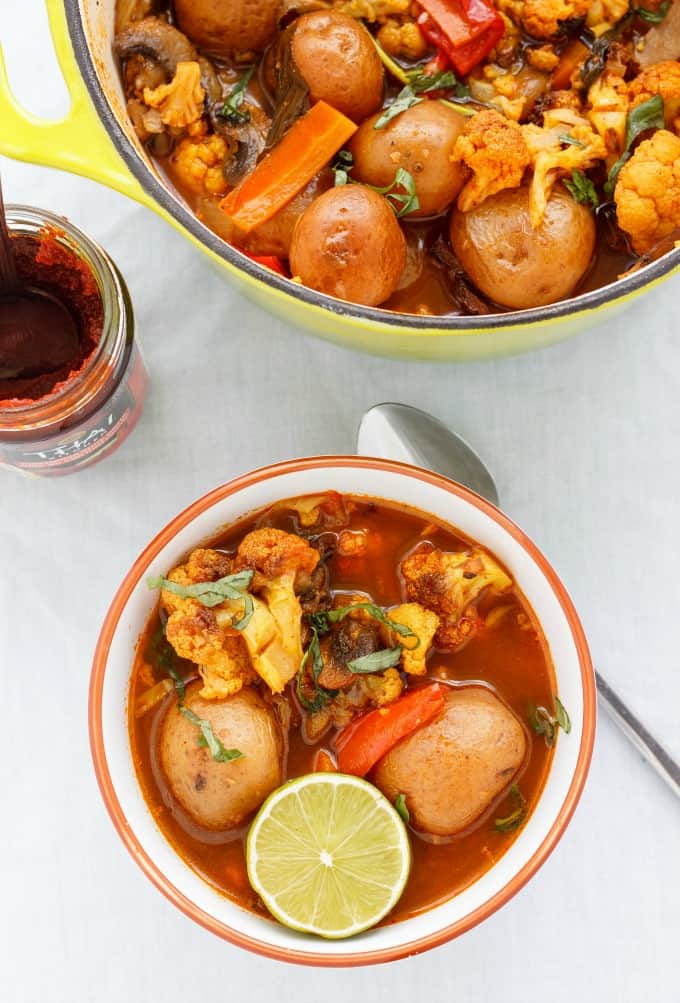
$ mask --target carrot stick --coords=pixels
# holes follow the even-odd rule
[[[411,691],[392,704],[369,712],[347,726],[336,738],[335,745],[338,752],[338,767],[341,772],[364,777],[370,770],[393,746],[438,715],[445,705],[444,692],[439,684],[435,683]]]
[[[330,754],[323,748],[317,751],[314,762],[314,772],[338,772],[337,768]]]
[[[552,90],[559,90],[568,89],[570,85],[571,77],[575,69],[588,57],[589,50],[580,40],[575,40],[569,44],[560,57],[560,61],[553,74],[550,86]]]
[[[289,129],[283,138],[257,166],[250,176],[224,198],[219,206],[237,227],[248,233],[268,220],[305,187],[342,147],[358,128],[353,122],[325,102],[319,101]]]

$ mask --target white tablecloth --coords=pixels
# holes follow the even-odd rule
[[[126,275],[153,384],[138,431],[111,460],[69,479],[37,481],[0,473],[0,664],[2,668],[2,724],[0,859],[0,996],[9,1003],[119,1003],[235,1000],[316,1002],[439,1000],[515,1003],[678,1001],[678,946],[680,942],[680,806],[605,717],[601,721],[590,780],[572,825],[546,867],[508,907],[462,939],[427,955],[378,969],[317,972],[278,965],[230,947],[192,924],[167,903],[133,864],[113,831],[95,785],[87,741],[86,706],[90,658],[102,617],[121,577],[152,534],[198,494],[247,469],[295,455],[352,451],[357,423],[364,408],[380,400],[398,400],[434,411],[475,445],[494,470],[505,508],[536,540],[558,568],[582,615],[596,663],[679,757],[680,684],[678,599],[680,459],[680,282],[672,280],[600,331],[533,355],[468,366],[397,363],[356,355],[310,338],[256,308],[231,290],[198,252],[152,214],[87,181],[5,161],[0,164],[8,201],[34,204],[65,214],[104,244]],[[54,113],[65,105],[49,46],[40,0],[2,1],[0,32],[16,88],[29,108]]]

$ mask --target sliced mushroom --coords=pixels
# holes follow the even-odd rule
[[[154,17],[148,17],[131,24],[114,38],[114,52],[123,62],[134,54],[140,53],[152,58],[162,65],[169,78],[173,78],[178,62],[195,61],[199,58],[196,49],[185,35],[162,19]]]
[[[217,108],[213,107],[210,112],[210,117],[214,130],[226,140],[228,149],[223,172],[226,181],[231,185],[236,185],[254,169],[264,149],[270,124],[269,118],[263,110],[253,105],[245,104],[242,111],[248,117],[238,119],[222,116]]]

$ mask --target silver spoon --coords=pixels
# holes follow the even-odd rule
[[[438,472],[464,485],[498,506],[498,492],[490,472],[475,451],[460,437],[431,415],[414,407],[393,403],[383,403],[370,408],[363,416],[358,430],[357,449],[358,455],[375,456],[410,463]],[[599,701],[625,735],[680,798],[680,766],[656,740],[597,671],[595,671]]]

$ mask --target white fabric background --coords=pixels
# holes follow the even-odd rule
[[[135,435],[111,460],[71,478],[38,482],[0,473],[0,658],[2,689],[0,872],[0,996],[13,1003],[246,1000],[344,1003],[349,997],[383,1001],[431,1000],[630,1003],[679,1000],[677,959],[680,940],[680,806],[605,717],[601,721],[590,780],[576,817],[553,857],[528,887],[499,914],[458,941],[425,956],[378,969],[318,972],[284,966],[240,952],[193,925],[169,905],[134,866],[111,827],[95,786],[87,742],[86,703],[90,657],[102,617],[121,577],[152,534],[196,496],[248,468],[296,455],[352,451],[357,421],[367,405],[390,398],[432,410],[475,445],[494,470],[505,508],[552,558],[581,612],[597,664],[679,757],[680,669],[678,654],[678,593],[680,457],[680,282],[670,282],[604,329],[531,356],[467,366],[407,364],[362,357],[309,338],[257,309],[232,291],[202,256],[152,214],[87,181],[3,160],[0,165],[7,198],[64,213],[105,245],[127,278],[153,383],[146,409]],[[32,111],[56,113],[65,106],[39,0],[1,1],[0,34],[17,91]]]

